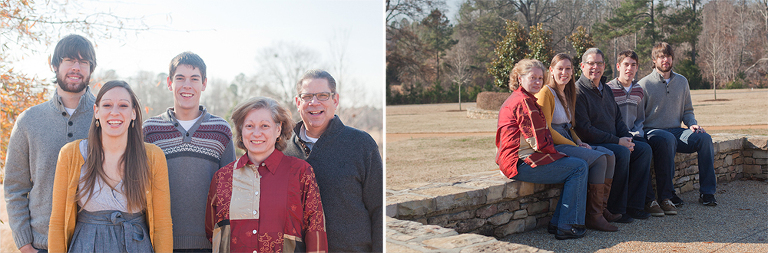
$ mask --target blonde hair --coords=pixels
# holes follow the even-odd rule
[[[543,78],[543,83],[547,83],[548,79],[549,79],[548,75],[548,71],[541,62],[535,59],[524,59],[516,63],[514,67],[510,73],[510,80],[509,86],[512,91],[517,90],[519,86],[518,77],[525,75],[531,72],[534,68],[538,68],[542,70]]]

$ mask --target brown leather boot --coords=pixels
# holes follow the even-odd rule
[[[613,214],[607,210],[607,203],[609,196],[612,184],[613,179],[605,179],[604,189],[603,194],[603,208],[602,212],[605,219],[610,222],[613,222],[621,218],[621,214]]]
[[[604,210],[603,201],[603,192],[605,187],[604,184],[589,184],[588,187],[586,213],[585,224],[587,228],[603,231],[613,232],[618,231],[617,227],[612,225],[603,217],[602,210]]]

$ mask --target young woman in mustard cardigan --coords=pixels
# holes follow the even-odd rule
[[[52,210],[49,226],[48,251],[55,252],[172,252],[172,225],[170,211],[170,201],[167,166],[164,154],[157,146],[143,142],[141,108],[135,95],[126,82],[120,81],[110,81],[105,84],[98,93],[94,107],[94,118],[91,125],[88,139],[74,141],[64,146],[60,152],[56,168],[54,184]]]
[[[573,76],[572,58],[566,54],[561,53],[554,57],[549,68],[549,72],[552,76],[548,80],[545,87],[536,94],[537,102],[541,107],[548,127],[552,135],[557,150],[570,156],[583,159],[590,165],[585,224],[587,228],[611,232],[618,231],[617,227],[607,222],[618,220],[621,216],[610,213],[606,208],[612,182],[615,161],[613,153],[609,150],[600,146],[594,147],[582,142],[573,130],[574,110],[576,95],[576,89]]]

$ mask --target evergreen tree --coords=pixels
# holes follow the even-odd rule
[[[453,27],[447,17],[439,9],[434,9],[428,16],[423,19],[421,23],[425,28],[425,30],[423,38],[427,47],[434,55],[436,63],[435,67],[436,73],[435,83],[439,82],[440,78],[440,59],[445,56],[445,52],[458,42],[450,37],[453,33]]]
[[[494,77],[494,83],[503,90],[509,91],[509,77],[510,73],[513,68],[515,63],[524,58],[529,53],[529,49],[527,45],[528,35],[519,22],[507,20],[505,30],[506,34],[503,40],[498,43],[496,48],[494,51],[496,55],[492,62],[488,64],[487,69],[489,74]]]
[[[543,26],[540,22],[538,25],[532,26],[530,27],[530,31],[528,35],[529,38],[526,44],[530,52],[524,57],[530,59],[535,59],[540,61],[546,65],[553,57],[553,51],[551,47],[552,37],[552,31],[544,30]]]
[[[579,26],[567,39],[575,50],[577,54],[573,58],[572,64],[575,71],[575,76],[581,76],[581,69],[578,67],[583,55],[586,51],[586,50],[595,46],[592,36],[588,33],[586,28]]]

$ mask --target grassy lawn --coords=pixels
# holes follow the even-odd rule
[[[386,106],[386,130],[387,134],[386,153],[386,165],[387,189],[396,190],[412,188],[435,182],[444,182],[449,178],[476,172],[498,170],[495,160],[496,147],[494,142],[497,119],[470,119],[466,117],[466,107],[475,107],[475,103],[462,103],[462,111],[458,111],[458,103],[448,104]],[[692,90],[692,99],[697,120],[710,133],[733,133],[755,135],[768,135],[768,89],[756,90],[740,89],[742,90],[718,90],[717,101],[712,101],[714,97],[711,90]]]

